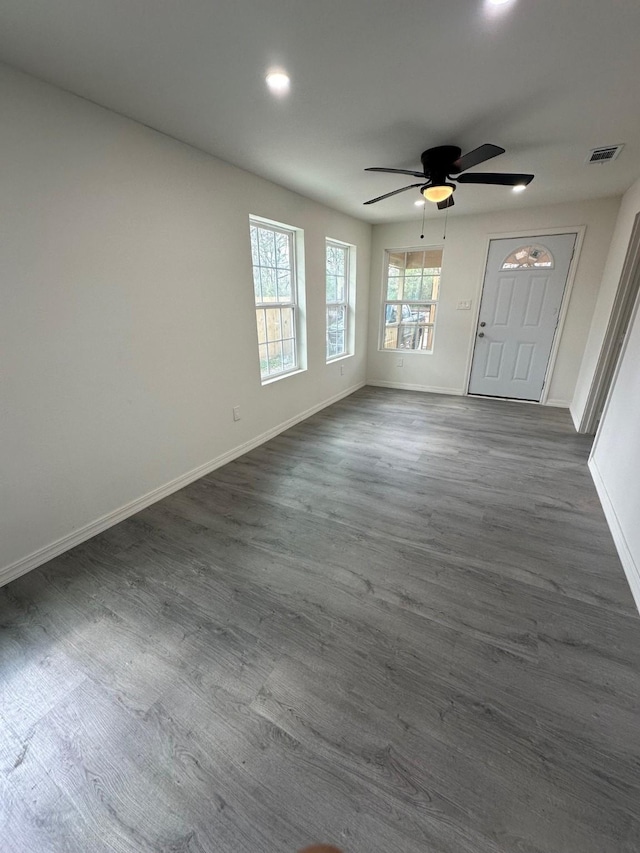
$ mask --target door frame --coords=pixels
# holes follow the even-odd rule
[[[570,262],[553,340],[544,380],[541,397],[537,404],[566,407],[568,401],[552,401],[548,399],[551,381],[568,311],[569,304],[586,230],[586,225],[553,228],[533,229],[493,233],[488,234],[483,264],[476,292],[473,329],[468,346],[465,386],[464,396],[483,396],[481,395],[470,395],[469,388],[479,320],[491,242],[494,240],[528,238],[538,239],[547,236],[556,236],[566,234],[576,234],[573,255]]]
[[[622,270],[611,310],[604,337],[581,420],[577,428],[578,433],[595,434],[599,415],[603,415],[608,397],[614,381],[617,365],[622,353],[634,310],[634,306],[640,295],[640,212],[634,220]]]

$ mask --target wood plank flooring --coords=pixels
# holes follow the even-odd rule
[[[522,404],[366,388],[203,479],[0,590],[0,849],[5,853],[156,853],[287,853],[319,839],[358,853],[634,853],[640,850],[640,624],[586,466],[590,440],[576,435],[565,411]]]

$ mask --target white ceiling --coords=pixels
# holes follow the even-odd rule
[[[420,218],[418,189],[365,208],[362,201],[404,185],[404,177],[364,173],[366,165],[417,169],[421,151],[437,144],[457,144],[465,151],[487,141],[507,148],[507,153],[476,170],[533,172],[537,177],[527,191],[516,196],[509,188],[461,186],[456,193],[456,214],[621,194],[640,174],[640,3],[636,0],[518,0],[488,15],[486,0],[155,0],[3,0],[0,9],[0,57],[8,63],[335,208],[374,222]],[[293,80],[288,99],[278,102],[265,90],[264,73],[273,65],[286,67]],[[618,161],[602,166],[585,166],[588,148],[626,142]],[[429,215],[442,215],[429,204]]]

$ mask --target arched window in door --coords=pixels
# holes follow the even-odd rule
[[[504,261],[500,270],[510,270],[540,268],[549,269],[554,268],[554,260],[550,251],[542,245],[536,244],[522,246],[510,253]]]

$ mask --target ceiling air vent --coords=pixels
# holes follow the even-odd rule
[[[591,150],[586,162],[590,164],[593,163],[605,163],[616,159],[624,146],[624,144],[617,145],[596,148]]]

